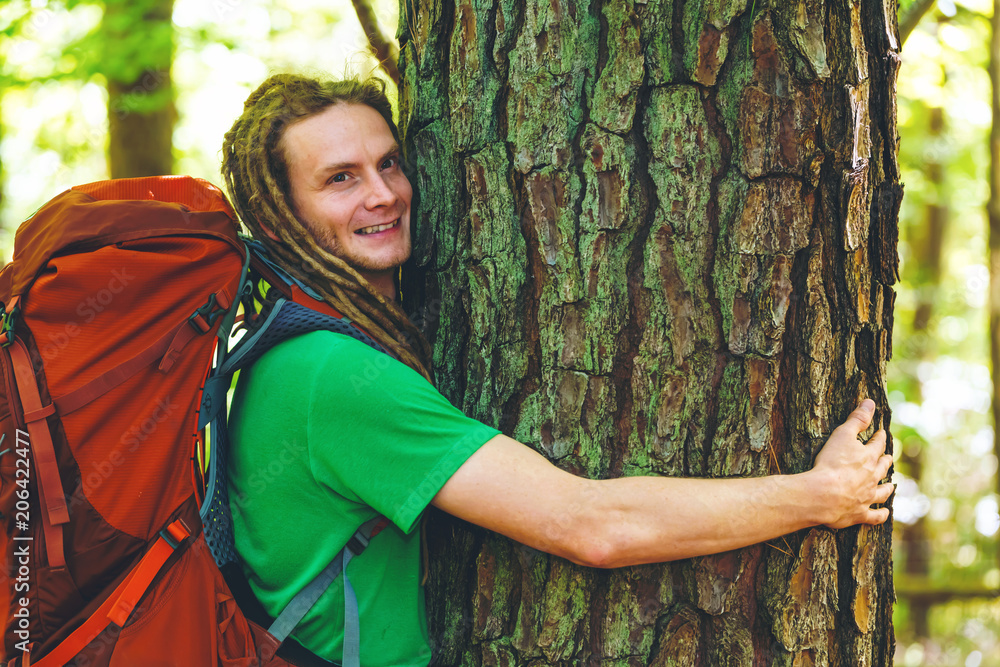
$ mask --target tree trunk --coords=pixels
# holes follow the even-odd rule
[[[0,230],[6,229],[6,219],[4,207],[6,202],[4,198],[7,181],[2,156],[0,152]],[[2,114],[3,104],[3,91],[0,91],[0,144],[2,144],[3,136],[3,118]],[[5,264],[9,259],[6,255],[6,247],[0,258],[0,262]]]
[[[929,355],[928,342],[933,332],[931,324],[940,290],[944,238],[949,219],[948,190],[944,176],[944,168],[933,151],[924,168],[930,199],[925,208],[926,218],[911,243],[914,253],[913,261],[914,277],[911,282],[917,290],[917,306],[913,320],[911,342],[913,349],[911,356],[914,372],[913,380],[922,403],[922,386],[915,373],[916,365]],[[908,576],[920,580],[929,580],[932,544],[924,517],[920,517],[911,525],[903,525],[901,532],[901,547],[904,551],[903,569]],[[909,599],[913,631],[917,638],[930,637],[929,619],[931,606],[925,597]],[[918,443],[911,452],[903,448],[899,460],[901,467],[919,486],[923,477],[924,461],[923,449]],[[928,139],[932,142],[941,141],[945,128],[944,108],[932,106],[929,111]]]
[[[990,164],[989,169],[990,193],[987,209],[989,224],[990,309],[989,313],[991,370],[993,388],[992,413],[995,434],[1000,433],[1000,370],[1000,0],[994,0],[991,24],[989,75],[991,83],[991,98],[992,118],[990,134]],[[994,454],[1000,459],[1000,437],[994,436]],[[1000,495],[1000,473],[997,477],[997,491]],[[1000,565],[1000,548],[996,555]]]
[[[630,2],[420,0],[403,19],[401,122],[418,192],[414,265],[408,271],[407,307],[424,320],[434,345],[438,387],[467,413],[536,448],[566,470],[598,479],[626,475],[745,476],[806,470],[829,433],[865,395],[879,404],[878,426],[889,426],[883,374],[890,352],[899,202],[894,90],[898,65],[895,2],[879,0],[654,0]],[[582,568],[439,515],[430,522],[429,615],[441,665],[890,665],[893,651],[890,527],[802,531],[771,543],[678,563],[604,571]]]
[[[173,0],[107,0],[101,26],[102,37],[109,50],[102,63],[108,91],[109,144],[108,155],[111,178],[141,177],[173,173],[172,136],[177,116],[170,74],[174,48],[172,17]]]

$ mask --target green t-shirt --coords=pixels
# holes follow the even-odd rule
[[[347,569],[359,601],[361,660],[364,667],[425,666],[430,658],[420,567],[419,519],[426,506],[457,469],[497,431],[463,415],[415,371],[387,355],[344,335],[321,331],[300,336],[274,347],[241,376],[231,410],[230,488],[236,545],[252,589],[273,617],[332,560],[363,522],[382,514],[392,523],[372,539],[366,551],[351,561]],[[330,660],[341,661],[344,619],[343,577],[338,577],[291,635],[310,650]]]

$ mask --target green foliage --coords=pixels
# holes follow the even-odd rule
[[[97,56],[78,45],[97,29],[100,22],[101,8],[98,4],[77,2],[69,3],[55,1],[36,6],[26,0],[13,0],[0,8],[0,88],[7,89],[54,81],[73,80],[89,80],[99,60]]]
[[[172,0],[107,0],[100,30],[90,34],[86,44],[81,44],[87,51],[100,54],[100,64],[97,71],[109,79],[129,83],[139,80],[145,72],[165,71],[172,59],[174,48],[174,29],[171,19]]]
[[[990,86],[987,73],[990,3],[979,0],[939,5],[951,15],[931,10],[905,44],[899,87],[900,160],[906,192],[900,219],[902,276],[895,308],[894,352],[888,378],[897,461],[897,481],[895,550],[897,586],[902,580],[907,553],[917,546],[903,541],[903,526],[922,517],[932,548],[925,585],[937,590],[996,589],[1000,584],[1000,563],[997,552],[996,471],[991,420],[987,304],[989,278],[986,217]],[[1000,639],[997,604],[983,599],[957,600],[932,607],[929,618],[931,637],[921,640],[912,632],[915,613],[908,596],[900,594],[896,617],[897,665],[1000,665]],[[927,259],[929,209],[933,205],[948,209],[939,279]],[[932,314],[925,330],[914,327],[920,303],[930,304]],[[931,132],[937,114],[944,119],[939,132]],[[919,480],[914,485],[914,460],[920,460]],[[914,2],[900,2],[901,14]]]
[[[173,0],[54,0],[42,4],[15,0],[0,11],[0,36],[7,39],[6,49],[42,42],[48,47],[33,67],[19,66],[17,57],[13,67],[6,63],[1,76],[5,86],[19,85],[69,78],[87,81],[97,73],[109,79],[125,82],[135,81],[146,71],[162,70],[169,64],[173,50],[173,26],[170,20]]]
[[[377,68],[366,52],[366,42],[348,0],[172,0],[4,0],[0,0],[0,108],[2,112],[3,198],[0,202],[0,259],[8,257],[12,230],[42,203],[70,185],[107,178],[107,81],[131,82],[139,78],[137,90],[115,103],[120,111],[143,112],[161,107],[174,94],[179,116],[173,139],[176,170],[219,183],[219,151],[224,133],[239,114],[245,97],[272,71],[300,71],[337,76],[352,71],[368,74]],[[175,58],[170,72],[174,91],[148,93],[157,68],[172,49]],[[395,26],[395,8],[392,0],[379,0],[375,8],[384,27]],[[156,13],[169,3],[173,8],[172,17]]]

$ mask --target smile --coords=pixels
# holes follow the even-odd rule
[[[389,223],[367,227],[355,231],[354,234],[366,235],[378,233],[398,226],[400,222],[399,217],[397,219]]]

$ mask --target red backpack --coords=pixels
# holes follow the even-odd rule
[[[0,364],[0,537],[7,563],[7,585],[0,584],[0,613],[6,613],[3,651],[6,664],[42,667],[167,665],[243,667],[329,664],[287,640],[284,644],[265,630],[270,620],[256,606],[237,564],[223,577],[203,532],[206,449],[199,415],[212,397],[202,389],[214,362],[223,357],[239,302],[249,305],[248,252],[225,196],[208,182],[186,177],[155,177],[102,182],[71,188],[45,205],[17,230],[13,260],[0,271],[0,300],[3,304]],[[333,321],[339,314],[306,296],[258,260],[256,269],[272,285]]]

